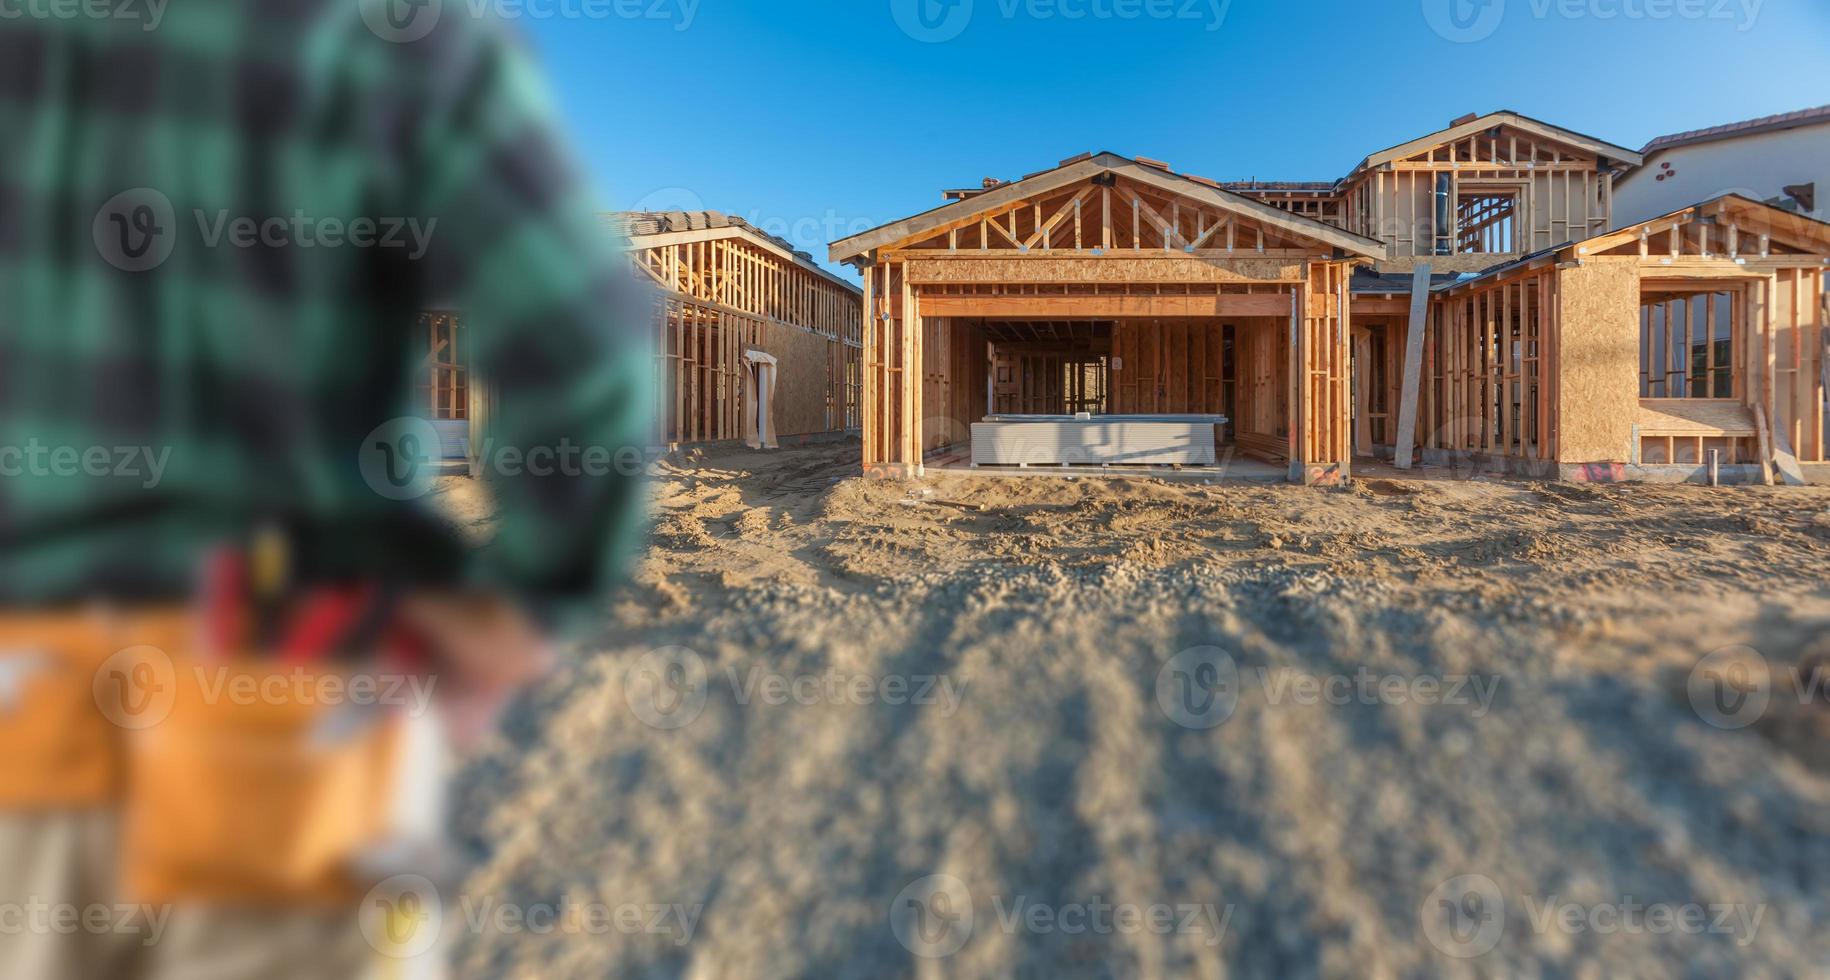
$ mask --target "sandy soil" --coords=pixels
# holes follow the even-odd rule
[[[601,903],[618,922],[551,930],[462,928],[457,972],[472,977],[1805,976],[1830,970],[1830,705],[1795,689],[1830,658],[1830,491],[1370,480],[1339,491],[1118,479],[935,477],[916,484],[855,479],[856,442],[765,454],[733,452],[660,463],[652,544],[629,585],[607,603],[603,626],[467,768],[458,795],[477,866],[462,890],[466,904]],[[1732,688],[1770,698],[1752,726],[1712,726],[1693,702],[1700,657],[1739,643],[1756,649],[1769,673],[1727,675]],[[486,508],[457,489],[471,525],[486,523]]]

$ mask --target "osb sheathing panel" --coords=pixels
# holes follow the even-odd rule
[[[1477,273],[1517,259],[1519,253],[1506,254],[1473,254],[1450,256],[1398,256],[1381,261],[1376,265],[1379,272],[1389,274],[1412,274],[1420,263],[1429,263],[1433,274],[1454,273]]]
[[[1558,460],[1563,463],[1624,462],[1631,459],[1632,425],[1638,414],[1639,273],[1636,259],[1594,258],[1559,273],[1560,331],[1558,342]]]
[[[778,359],[775,414],[776,432],[782,436],[827,432],[826,394],[831,357],[830,348],[836,341],[816,333],[771,321],[763,324],[761,348]]]
[[[1101,257],[1015,257],[957,252],[942,258],[910,258],[907,263],[910,280],[916,283],[1071,283],[1166,282],[1239,283],[1301,280],[1301,265],[1280,259],[1218,258],[1194,256],[1140,257],[1116,253]]]

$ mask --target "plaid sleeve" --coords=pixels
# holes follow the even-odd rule
[[[529,56],[502,32],[485,23],[461,18],[454,33],[437,35],[430,109],[416,125],[410,177],[417,213],[436,220],[421,276],[430,301],[461,314],[472,340],[476,376],[494,395],[486,445],[474,448],[499,511],[497,534],[468,571],[472,584],[518,596],[549,613],[575,612],[602,591],[633,553],[644,529],[644,447],[651,429],[652,356],[637,283],[629,276],[562,141]]]

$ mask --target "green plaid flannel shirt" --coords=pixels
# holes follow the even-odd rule
[[[128,601],[167,601],[191,593],[200,552],[274,521],[293,529],[303,571],[316,578],[378,577],[418,586],[473,585],[563,606],[596,595],[640,537],[641,468],[626,463],[648,437],[651,371],[638,302],[562,144],[528,57],[499,27],[470,16],[468,5],[382,0],[103,0],[87,5],[11,4],[0,18],[0,608],[40,606],[102,596]],[[473,552],[430,515],[426,500],[375,475],[423,477],[424,444],[398,437],[412,387],[414,314],[429,308],[462,310],[478,369],[493,383],[492,446],[513,452],[516,466],[483,465],[500,517],[492,544]]]

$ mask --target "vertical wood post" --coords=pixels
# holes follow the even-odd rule
[[[1401,469],[1410,469],[1412,464],[1417,422],[1417,411],[1425,328],[1429,306],[1430,262],[1418,264],[1414,271],[1406,346],[1398,428],[1394,450],[1394,464]]]

